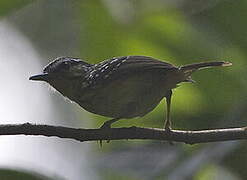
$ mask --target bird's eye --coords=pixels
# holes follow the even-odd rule
[[[70,66],[69,62],[63,62],[63,64],[62,62],[60,66],[62,67],[60,67],[62,71],[63,70],[69,70]]]

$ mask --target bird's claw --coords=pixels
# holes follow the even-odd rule
[[[109,123],[108,121],[104,123],[100,128],[101,129],[110,129],[111,127],[111,123]]]
[[[104,130],[107,129],[111,129],[111,122],[106,121],[106,122],[99,128]],[[103,140],[100,140],[100,147],[102,147],[102,144]],[[110,140],[106,140],[106,143],[110,143]]]
[[[165,130],[166,132],[170,132],[171,131],[171,127],[169,126],[165,126]]]
[[[172,130],[171,127],[169,120],[167,123],[166,121],[164,128],[166,132],[170,132]]]
[[[165,132],[170,133],[171,131],[172,130],[170,125],[168,124],[170,123],[166,124],[164,130],[165,128]],[[167,142],[171,145],[174,145],[173,141],[169,141]]]

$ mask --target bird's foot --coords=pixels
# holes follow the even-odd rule
[[[99,128],[102,129],[110,129],[111,127],[111,125],[112,123],[108,121],[104,122],[104,124]]]
[[[164,128],[166,132],[170,132],[172,130],[170,126],[165,126],[165,128]]]
[[[170,133],[172,129],[170,125],[168,124],[170,123],[166,124],[164,128],[166,133],[170,134],[168,133]],[[174,145],[174,142],[169,140],[168,139],[168,143],[171,145]]]
[[[101,129],[110,129],[111,128],[111,124],[119,120],[121,118],[116,118],[109,120],[104,123],[101,127]]]
[[[168,120],[167,124],[166,122],[164,128],[166,132],[170,132],[172,129],[170,124]]]
[[[104,122],[104,123],[100,128],[100,129],[104,130],[108,129],[111,129],[111,126],[112,122],[111,121],[108,121]],[[100,143],[100,147],[102,147],[102,142],[104,141],[100,140],[99,143]],[[107,143],[110,143],[110,140],[106,140]]]
[[[110,120],[109,120],[105,122],[104,123],[100,128],[102,130],[106,130],[109,129],[107,130],[111,129],[111,124],[119,120],[121,118],[115,118]],[[107,143],[111,142],[109,141],[111,140],[106,140]],[[100,143],[102,147],[102,139],[100,142]]]

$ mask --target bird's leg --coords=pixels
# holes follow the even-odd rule
[[[164,125],[165,130],[169,130],[167,131],[171,130],[171,123],[170,112],[171,102],[172,90],[169,90],[166,96],[167,111],[166,116],[165,127]]]
[[[104,123],[100,128],[111,128],[111,124],[112,124],[117,121],[121,119],[119,118],[115,118],[110,120],[109,120],[105,122]]]
[[[122,118],[115,118],[110,120],[109,120],[105,122],[104,123],[100,128],[103,129],[107,129],[111,128],[111,124],[121,119]],[[100,140],[100,145],[102,148],[102,140]],[[108,143],[111,141],[109,140],[105,141]]]

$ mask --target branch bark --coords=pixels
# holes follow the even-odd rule
[[[85,141],[110,140],[136,139],[162,140],[176,142],[182,142],[190,144],[201,143],[236,140],[242,140],[247,139],[247,127],[222,129],[204,130],[189,131],[177,130],[165,131],[164,129],[150,128],[133,127],[123,128],[99,129],[82,129],[65,127],[59,126],[41,125],[35,124],[25,123],[23,124],[14,124],[0,125],[0,135],[40,135],[49,137],[54,136],[56,137],[73,139],[81,142]]]

